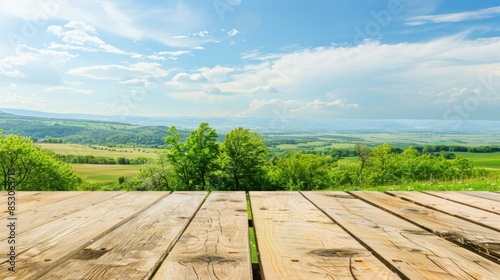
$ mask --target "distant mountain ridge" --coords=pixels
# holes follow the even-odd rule
[[[365,132],[432,132],[449,133],[453,132],[470,133],[477,131],[485,132],[500,133],[500,121],[480,120],[431,120],[424,119],[420,120],[404,119],[312,119],[274,118],[248,118],[226,117],[157,117],[135,116],[113,116],[86,114],[75,114],[53,113],[30,110],[0,108],[0,117],[2,112],[18,116],[57,119],[114,122],[145,126],[176,126],[183,129],[192,129],[197,127],[200,122],[209,122],[211,126],[222,132],[227,132],[240,126],[266,134],[279,133],[303,133],[340,132],[346,133]]]

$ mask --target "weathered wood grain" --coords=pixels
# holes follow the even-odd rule
[[[253,219],[260,256],[261,271],[264,279],[395,279],[400,278],[392,272],[365,248],[337,225],[298,192],[250,192],[250,196]]]
[[[16,193],[16,207],[15,214],[18,215],[26,211],[30,211],[38,208],[42,206],[53,204],[66,199],[86,194],[91,192],[71,192],[67,191],[55,192],[33,192],[21,191]],[[0,212],[0,219],[6,218],[9,214],[6,208]],[[7,198],[4,198],[5,204],[6,205]]]
[[[55,201],[50,199],[42,200],[40,204],[28,210],[21,212],[18,216],[19,223],[17,229],[17,234],[21,234],[21,233],[36,227],[70,214],[79,211],[88,207],[92,207],[93,205],[111,198],[115,196],[123,194],[125,192],[86,192],[84,193],[75,193],[72,197],[68,197],[62,200]],[[0,242],[4,242],[1,239]]]
[[[8,271],[9,264],[5,262],[7,258],[6,254],[0,254],[0,279],[36,279],[68,258],[74,253],[101,237],[130,219],[135,214],[147,208],[168,193],[164,192],[151,192],[137,193],[129,192],[112,198],[77,212],[73,213],[17,235],[16,248],[18,254],[16,266],[17,271],[15,275]],[[8,243],[0,243],[0,252],[7,252]]]
[[[500,231],[500,219],[499,215],[454,202],[423,193],[417,192],[388,192],[388,193],[430,208],[470,221],[481,224],[495,230]]]
[[[477,191],[476,191],[470,191],[466,192],[458,192],[461,193],[466,194],[472,196],[474,196],[487,199],[496,201],[500,202],[500,193],[498,192]]]
[[[461,193],[455,192],[445,192],[427,191],[423,193],[429,194],[446,199],[452,201],[470,206],[483,210],[497,214],[500,214],[500,201],[491,200],[479,197],[476,197]]]
[[[307,197],[359,240],[374,251],[389,264],[409,279],[496,279],[500,270],[500,265],[484,258],[455,244],[445,240],[389,213],[353,197],[340,192],[303,192]]]
[[[500,263],[500,234],[496,231],[463,220],[453,216],[448,215],[444,213],[413,204],[392,196],[377,192],[352,192],[353,195],[371,203],[393,214],[403,218],[410,222],[430,231],[437,235],[454,242],[460,244],[464,247],[474,250],[490,257]]]
[[[252,279],[252,275],[248,231],[248,220],[246,206],[246,197],[244,192],[212,192],[195,216],[156,273],[153,279],[240,279]]]
[[[100,279],[104,280],[119,279],[146,279],[150,277],[183,232],[205,198],[208,192],[175,192],[155,204],[129,221],[75,254],[69,259],[39,279]]]

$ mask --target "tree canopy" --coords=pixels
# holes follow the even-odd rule
[[[0,182],[4,189],[6,189],[9,170],[14,170],[17,190],[28,190],[32,191],[39,190],[70,190],[75,189],[80,180],[75,174],[71,166],[58,160],[53,152],[45,151],[34,145],[30,139],[12,135],[4,135],[0,130],[0,171],[2,175],[0,178]]]

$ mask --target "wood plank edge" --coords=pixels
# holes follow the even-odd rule
[[[434,194],[428,191],[422,191],[420,192],[429,195],[446,200],[451,201],[456,203],[474,208],[480,210],[492,213],[498,215],[498,213],[494,211],[488,209],[477,207],[479,206],[472,205],[465,202],[460,201],[455,199],[444,197]],[[481,197],[477,197],[475,198],[479,198]]]
[[[399,198],[405,201],[410,202],[423,207],[449,215],[463,220],[469,222],[473,223],[479,226],[487,228],[495,231],[500,232],[500,229],[494,227],[465,217],[463,216],[447,212],[443,210],[438,209],[426,204],[415,201],[410,198],[404,197],[400,195],[397,194],[397,192],[387,192],[386,194]],[[485,210],[481,209],[479,210],[483,211]],[[490,213],[490,212],[485,211],[485,212]]]
[[[48,272],[69,259],[88,246],[94,242],[100,239],[106,235],[129,221],[145,211],[158,202],[171,194],[171,192],[167,192],[167,193],[161,196],[160,197],[133,214],[119,222],[114,225],[92,239],[86,242],[79,247],[75,249],[68,253],[64,256],[55,261],[46,267],[28,278],[28,280],[36,280],[48,273]]]
[[[475,242],[461,238],[456,238],[452,235],[449,236],[447,235],[444,236],[438,232],[435,231],[431,228],[429,228],[399,214],[387,209],[382,206],[370,201],[351,192],[347,192],[352,195],[358,199],[364,202],[380,209],[386,212],[410,223],[426,231],[455,244],[461,247],[479,255],[500,265],[500,256],[492,255],[490,254],[488,249],[484,247],[479,245]],[[461,239],[464,242],[460,242]]]
[[[387,260],[379,254],[372,248],[366,243],[360,239],[354,234],[328,214],[324,209],[320,207],[310,199],[301,191],[299,193],[307,200],[311,203],[325,215],[330,219],[344,231],[348,234],[364,247],[383,264],[403,280],[411,280],[405,274],[396,267],[389,261]],[[344,192],[348,195],[351,194],[348,192]]]
[[[255,224],[253,221],[253,212],[251,196],[251,192],[246,192],[246,196],[248,200],[249,208],[248,206],[247,211],[250,211],[252,219],[249,218],[249,223],[252,222],[252,227],[250,227],[250,223],[248,229],[253,228],[255,243],[256,243],[256,247],[257,259],[258,263],[256,264],[252,264],[252,272],[253,280],[258,280],[265,279],[265,276],[263,272],[262,263],[259,246],[258,238]],[[250,242],[250,235],[249,237],[249,241],[250,255],[252,250]],[[251,254],[250,257],[252,257]],[[248,212],[247,215],[248,217]]]
[[[159,257],[157,262],[153,265],[153,269],[151,269],[145,277],[144,279],[147,280],[153,279],[155,275],[158,271],[168,256],[175,245],[185,232],[199,211],[206,202],[208,197],[211,193],[211,191],[207,191],[207,192],[201,203],[198,206],[198,207],[188,221],[185,226],[172,241],[171,246]]]

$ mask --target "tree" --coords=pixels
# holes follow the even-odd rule
[[[186,138],[185,142],[180,142],[180,135],[177,131],[176,127],[172,126],[168,131],[172,134],[166,137],[165,142],[167,145],[167,157],[173,168],[176,175],[188,190],[199,188],[206,190],[209,186],[207,181],[208,175],[216,169],[216,160],[219,154],[219,149],[216,141],[218,137],[214,129],[210,128],[208,123],[201,123],[197,130],[191,131],[190,136]]]
[[[276,161],[275,166],[276,170],[274,174],[274,178],[277,182],[276,183],[283,186],[289,190],[316,190],[328,188],[330,182],[328,174],[329,172],[329,162],[332,158],[325,156],[321,156],[310,154],[303,154],[296,152],[292,153],[289,153]]]
[[[241,127],[233,130],[226,135],[223,147],[222,163],[224,172],[228,175],[230,183],[229,189],[240,190],[252,190],[261,189],[264,181],[265,173],[265,168],[266,159],[270,150],[266,147],[260,134],[250,131]]]
[[[170,163],[165,152],[159,154],[157,159],[141,167],[141,169],[139,173],[127,187],[132,190],[155,191],[173,191],[182,189],[179,184],[179,180],[176,180],[175,173],[173,167]]]
[[[189,150],[189,155],[192,162],[194,171],[197,176],[196,178],[201,184],[202,190],[207,190],[207,179],[210,173],[217,169],[216,160],[219,155],[219,145],[216,143],[218,136],[215,129],[209,127],[209,123],[202,122],[197,130],[191,131],[190,136],[186,139],[186,143]]]
[[[57,159],[55,153],[41,149],[33,144],[29,138],[23,138],[19,136],[0,134],[0,182],[6,190],[10,171],[14,170],[17,190],[71,190],[76,188],[80,180],[75,174],[71,166]]]
[[[358,157],[359,160],[361,160],[361,163],[359,171],[359,183],[361,186],[362,182],[362,173],[370,154],[371,150],[368,146],[360,144],[356,144],[355,147],[355,153]]]

